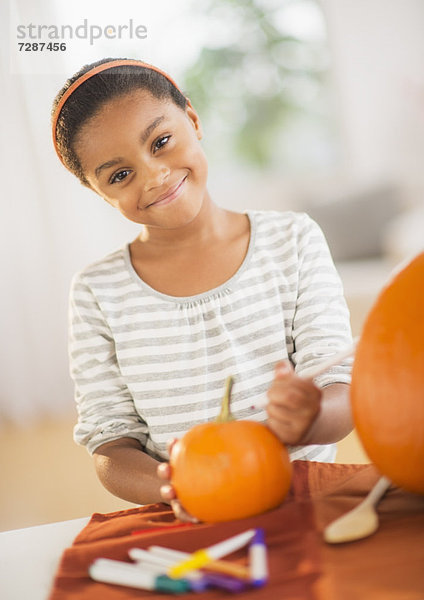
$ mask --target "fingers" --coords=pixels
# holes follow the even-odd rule
[[[160,492],[163,499],[168,502],[176,498],[176,494],[174,488],[171,484],[160,485]]]
[[[198,519],[188,513],[177,499],[173,499],[170,503],[174,513],[179,520],[186,522],[195,523],[199,523]]]
[[[157,474],[159,479],[167,483],[165,483],[160,486],[160,493],[163,500],[169,503],[172,500],[176,498],[176,494],[174,489],[170,482],[172,470],[170,464],[166,462],[159,464],[157,468]]]
[[[162,498],[170,505],[176,517],[177,518],[182,521],[195,523],[199,521],[185,510],[181,503],[176,496],[175,490],[172,485],[169,484],[161,486],[160,490]]]
[[[171,466],[169,462],[164,462],[159,464],[157,468],[157,474],[160,479],[165,480],[171,480],[172,470]],[[171,438],[167,443],[167,448],[168,454],[170,457],[172,453],[178,440],[177,438]]]
[[[173,449],[178,440],[178,438],[170,438],[172,439],[168,440],[167,445],[166,443],[168,455],[171,456]]]
[[[167,462],[163,462],[165,463],[160,463],[157,468],[157,472],[159,479],[164,480],[170,480],[172,471],[170,464]]]
[[[319,389],[309,382],[293,377],[292,381],[282,380],[275,380],[267,394],[269,401],[268,406],[283,406],[288,410],[296,411],[301,410],[310,403],[314,403],[320,397],[320,393]]]
[[[170,483],[160,486],[160,492],[163,499],[166,503],[170,504],[173,511],[177,519],[186,522],[196,523],[200,521],[191,515],[186,511],[177,497],[174,487]],[[164,467],[169,466],[167,463],[163,463],[158,467],[158,471],[162,464]],[[161,469],[161,470],[165,472],[165,469]]]
[[[285,398],[283,394],[275,401],[270,401],[267,406],[267,411],[270,418],[281,419],[302,419],[306,420],[315,418],[320,410],[320,394],[308,396],[299,392],[290,392]]]
[[[267,393],[268,401],[268,408],[274,410],[281,406],[286,411],[301,414],[310,410],[316,410],[320,404],[321,392],[311,381],[302,379],[293,374],[290,374],[284,377],[281,376],[275,379]]]
[[[270,414],[268,421],[268,426],[284,444],[292,446],[302,444],[305,436],[314,421],[316,417],[313,415],[307,415],[303,416],[297,415],[293,417],[288,417],[284,414],[278,414],[275,416]]]
[[[165,482],[164,484],[160,486],[160,493],[163,500],[170,505],[177,519],[182,521],[196,523],[200,521],[187,512],[181,504],[177,497],[175,489],[170,482],[172,474],[172,468],[168,461],[158,464],[157,473],[159,479]],[[178,440],[175,438],[168,441],[167,448],[169,456],[171,455],[176,443]]]
[[[321,392],[311,380],[301,378],[296,375],[290,362],[286,360],[277,364],[275,371],[275,378],[267,394],[269,401],[267,406],[268,420],[268,426],[285,444],[294,445],[301,443],[305,435],[317,417],[320,410],[321,398]]]
[[[275,378],[277,379],[284,378],[290,374],[294,374],[294,370],[292,365],[290,361],[289,360],[285,360],[278,363],[277,364],[275,368]]]

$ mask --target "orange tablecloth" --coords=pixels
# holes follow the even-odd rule
[[[327,524],[359,503],[380,476],[372,465],[342,465],[295,461],[292,489],[280,508],[256,517],[218,524],[197,524],[179,528],[167,504],[157,504],[104,515],[96,514],[64,553],[54,581],[49,600],[118,600],[150,598],[161,600],[170,599],[170,595],[98,583],[91,580],[86,570],[94,558],[103,557],[129,561],[128,550],[136,546],[143,548],[156,544],[190,552],[215,543],[252,527],[264,527],[266,535],[270,574],[269,583],[262,588],[249,590],[236,596],[242,600],[424,600],[424,498],[392,487],[379,505],[380,528],[373,536],[349,544],[329,545],[322,540],[322,531]],[[222,598],[228,594],[217,589],[205,592],[184,594],[177,597],[202,600]],[[243,564],[246,551],[241,550],[230,557]],[[132,535],[132,531],[142,529],[143,533]]]

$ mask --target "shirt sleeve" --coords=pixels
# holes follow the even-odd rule
[[[74,429],[74,438],[77,443],[86,447],[91,454],[102,444],[124,437],[130,437],[139,440],[144,449],[146,443],[148,430],[146,424],[137,412],[131,395],[121,375],[115,352],[115,344],[110,330],[95,296],[89,286],[85,283],[82,275],[76,275],[72,281],[69,308],[69,347],[70,373],[75,385],[75,397],[78,414],[78,422]]]
[[[295,366],[296,371],[300,376],[307,369],[316,366],[325,359],[352,343],[352,338],[349,311],[344,297],[342,283],[336,269],[323,233],[318,225],[304,213],[300,220],[298,235],[298,292],[296,308],[293,323],[293,334],[294,350],[290,358]],[[333,383],[351,383],[351,368],[353,360],[349,358],[344,360],[341,364],[333,367],[314,380],[320,388]]]

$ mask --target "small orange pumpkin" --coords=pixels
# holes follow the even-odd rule
[[[424,494],[424,253],[421,253],[396,275],[380,294],[366,320],[356,353],[352,374],[351,399],[354,423],[365,450],[378,469],[400,487],[413,492]]]
[[[290,487],[292,468],[286,448],[272,432],[262,423],[244,420],[233,420],[229,410],[229,405],[232,382],[232,378],[228,378],[220,415],[216,421],[195,426],[184,435],[175,445],[171,454],[172,477],[171,481],[182,504],[187,511],[202,521],[213,522],[227,521],[256,515],[276,507],[283,501]]]

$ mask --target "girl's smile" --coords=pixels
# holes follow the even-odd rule
[[[172,102],[156,98],[150,92],[143,90],[134,90],[107,103],[85,124],[76,139],[75,148],[85,176],[92,188],[120,211],[126,218],[149,227],[164,229],[175,229],[192,222],[200,211],[205,200],[209,200],[206,184],[207,178],[207,161],[200,143],[202,132],[199,117],[189,104],[185,111]]]
[[[180,196],[184,189],[186,180],[187,180],[187,175],[174,185],[169,188],[165,193],[160,195],[156,200],[146,206],[141,209],[145,210],[151,207],[158,207],[165,206]]]

